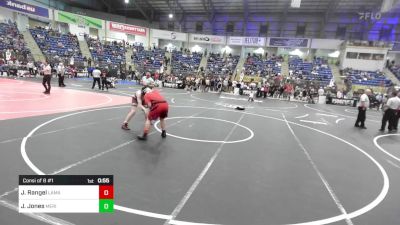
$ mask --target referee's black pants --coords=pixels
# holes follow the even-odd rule
[[[398,127],[398,123],[400,118],[400,110],[393,110],[393,118],[392,125],[392,129],[397,131]]]
[[[59,87],[64,87],[65,86],[64,81],[64,75],[58,74],[58,81]]]
[[[50,93],[51,87],[51,75],[44,75],[43,78],[42,83],[45,89],[45,92]]]
[[[358,107],[358,114],[357,119],[355,125],[357,127],[365,127],[366,113],[366,109],[363,109],[363,107]]]
[[[101,90],[100,82],[100,78],[93,78],[92,90],[95,86],[96,81],[97,82],[99,90],[100,88]]]
[[[394,116],[395,116],[394,114],[394,110],[393,110],[389,108],[390,109],[387,109],[384,113],[383,117],[382,118],[381,129],[382,131],[386,129],[385,128],[388,121],[389,122],[388,129],[390,132],[393,128]]]

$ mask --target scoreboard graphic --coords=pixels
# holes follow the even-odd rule
[[[114,212],[114,198],[113,175],[19,175],[19,212],[22,213],[110,213]]]

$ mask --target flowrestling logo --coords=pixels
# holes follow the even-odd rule
[[[13,0],[0,0],[0,6],[7,8],[24,13],[26,13],[40,16],[47,17],[48,19],[49,14],[48,9],[37,6],[32,5],[17,1]]]
[[[132,25],[122,24],[118,23],[110,22],[110,30],[126,33],[133,34],[137,35],[146,36],[147,33],[146,28]]]

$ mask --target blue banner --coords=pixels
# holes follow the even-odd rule
[[[293,47],[293,48],[297,47],[301,47],[305,48],[308,47],[309,39],[305,38],[271,38],[270,37],[268,46],[275,47]]]
[[[41,7],[32,5],[17,1],[13,0],[0,0],[0,6],[3,7],[17,11],[24,13],[40,16],[44,17],[49,18],[49,10],[46,8]]]

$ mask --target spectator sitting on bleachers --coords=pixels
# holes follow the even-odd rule
[[[279,74],[281,73],[281,63],[283,60],[282,56],[277,57],[274,55],[268,57],[263,59],[261,55],[257,55],[255,54],[251,55],[249,52],[244,65],[246,75],[253,76],[257,75],[265,77],[265,76],[269,76]]]
[[[188,50],[184,52],[178,51],[173,51],[172,54],[172,65],[171,63],[173,73],[178,74],[184,74],[182,75],[192,74],[198,70],[202,56],[202,54],[200,53],[194,52],[192,53]]]
[[[392,85],[392,84],[391,80],[386,77],[385,77],[384,73],[383,73],[379,71],[366,71],[354,70],[350,68],[346,68],[343,72],[346,77],[351,80],[352,84],[360,85],[373,86],[382,86],[387,87]]]
[[[150,50],[138,49],[138,51],[134,52],[134,55],[132,55],[134,65],[135,63],[136,65],[136,69],[141,73],[149,71],[151,71],[155,72],[156,70],[160,70],[164,63],[165,51],[165,49],[157,48],[155,48]]]
[[[390,70],[397,78],[398,79],[400,80],[400,65],[391,65],[389,68]]]
[[[76,35],[70,34],[72,33],[63,34],[50,28],[46,29],[41,27],[38,27],[30,30],[31,33],[39,47],[50,63],[55,63],[62,62],[66,65],[70,63],[70,58],[73,57],[74,59],[74,64],[82,63],[83,59],[82,55],[80,51],[78,40]]]
[[[15,60],[17,59],[25,63],[30,57],[30,51],[27,47],[23,39],[23,35],[19,33],[16,23],[8,22],[10,23],[0,23],[0,55],[2,55],[6,61],[11,60]]]
[[[212,74],[214,75],[225,76],[232,75],[235,71],[238,62],[240,58],[240,56],[230,54],[226,56],[219,53],[218,54],[210,53],[209,56],[207,66],[207,72]]]
[[[125,64],[125,53],[126,51],[125,46],[125,42],[119,42],[115,41],[111,42],[106,42],[102,43],[100,40],[85,36],[85,38],[88,44],[91,53],[93,58],[97,60],[99,64],[102,64],[106,62],[109,65],[114,65],[112,66],[123,64]]]
[[[312,63],[304,60],[297,56],[291,56],[289,60],[289,76],[293,79],[301,80],[318,82],[319,85],[323,87],[328,86],[333,78],[332,71],[328,65],[327,60],[319,57],[315,57]]]

